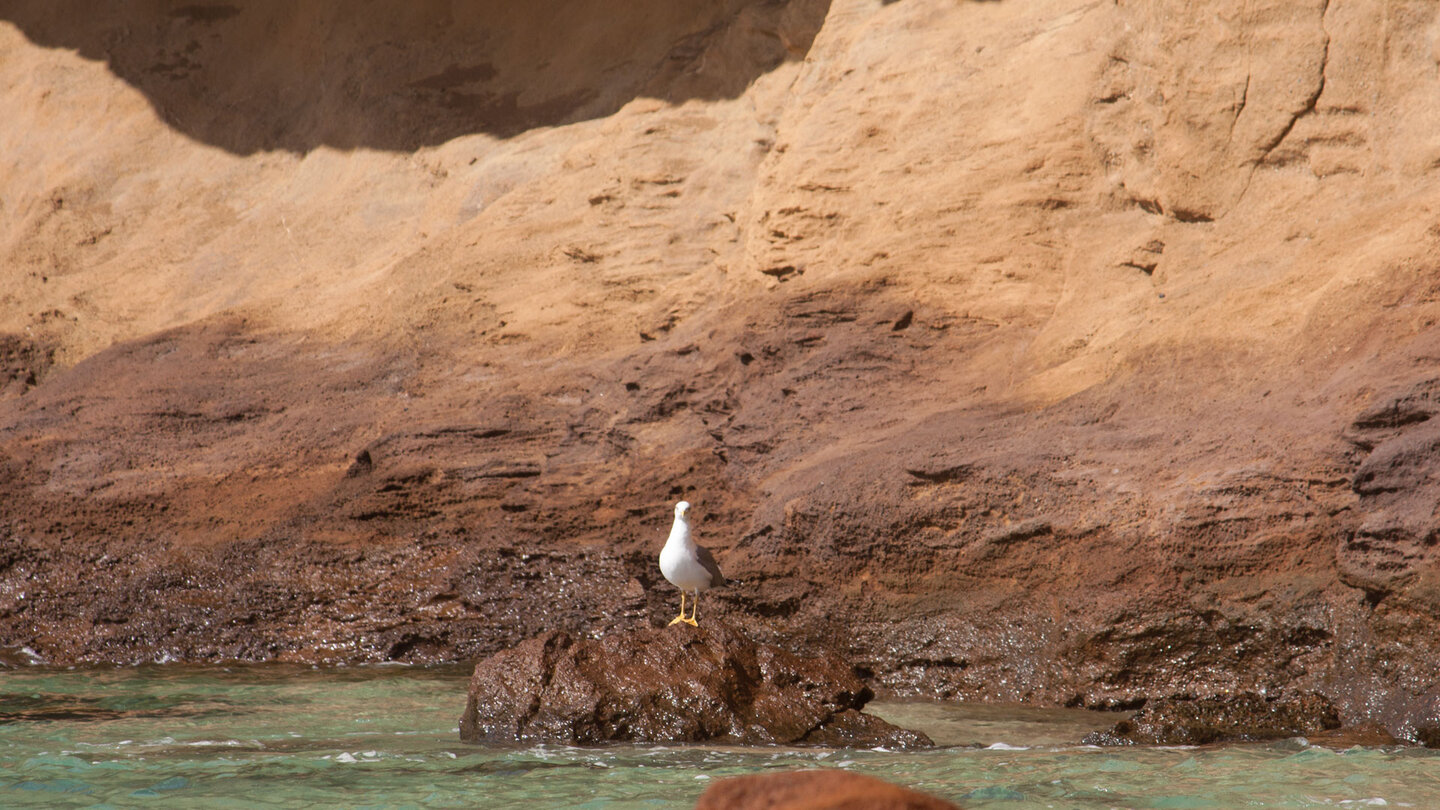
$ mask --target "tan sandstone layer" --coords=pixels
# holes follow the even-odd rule
[[[764,639],[842,647],[889,690],[979,699],[1124,706],[1153,695],[1316,690],[1334,699],[1348,723],[1373,718],[1411,739],[1439,722],[1437,533],[1440,364],[1440,9],[1428,2],[968,2],[945,0],[674,3],[112,3],[72,3],[0,3],[0,643],[52,660],[464,660],[555,628],[584,634],[669,617],[675,597],[654,564],[676,498],[693,501],[699,533],[737,583],[701,604]]]

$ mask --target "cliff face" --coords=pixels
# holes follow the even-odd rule
[[[706,4],[705,18],[674,3],[180,4],[135,1],[82,12],[77,4],[0,4],[0,448],[0,641],[54,661],[182,659],[449,660],[481,655],[548,629],[588,632],[668,616],[674,596],[654,565],[676,498],[694,502],[698,532],[736,583],[702,606],[787,644],[842,643],[889,689],[974,698],[1110,705],[1158,694],[1312,689],[1407,736],[1438,723],[1437,647],[1440,399],[1440,10],[1427,2],[1208,3],[750,1]]]

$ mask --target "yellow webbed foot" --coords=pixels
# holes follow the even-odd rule
[[[698,623],[694,618],[690,618],[681,618],[676,621],[682,621],[685,623],[698,628]]]
[[[677,616],[666,626],[672,626],[676,624],[684,622],[687,623],[694,623],[686,617],[682,616]]]

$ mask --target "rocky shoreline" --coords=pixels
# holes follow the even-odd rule
[[[874,696],[852,667],[832,652],[801,657],[773,645],[757,644],[733,624],[715,623],[702,628],[682,626],[621,631],[592,639],[574,639],[562,631],[547,633],[485,658],[474,666],[459,727],[462,741],[487,745],[542,744],[585,746],[621,743],[772,745],[909,750],[932,747],[935,743],[921,731],[903,729],[862,710]],[[1197,746],[1304,738],[1310,744],[1339,748],[1360,745],[1379,747],[1403,744],[1377,724],[1344,725],[1334,704],[1320,694],[1274,695],[1242,694],[1203,697],[1183,696],[1146,700],[1109,728],[1069,741],[1073,745],[1124,746],[1136,745]]]
[[[0,102],[18,123],[0,135],[0,372],[0,663],[476,661],[546,633],[605,638],[663,623],[673,606],[655,563],[674,500],[695,503],[698,535],[736,584],[706,599],[713,616],[800,657],[836,653],[879,694],[1123,710],[1177,697],[1323,695],[1342,723],[1432,745],[1440,728],[1440,522],[1440,373],[1440,203],[1433,115],[1440,8],[1364,0],[1258,9],[1237,0],[1153,11],[1145,4],[724,1],[690,14],[650,0],[603,12],[514,5],[500,19],[461,5],[432,17],[403,4],[349,5],[330,0],[291,7],[112,7],[78,16],[67,4],[20,4],[0,14],[7,73]]]

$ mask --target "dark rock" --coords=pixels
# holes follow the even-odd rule
[[[1358,746],[1370,748],[1403,745],[1404,743],[1391,734],[1385,727],[1373,720],[1308,735],[1307,739],[1312,745],[1334,749],[1344,749]]]
[[[1414,735],[1417,742],[1428,748],[1440,748],[1440,726],[1427,724],[1419,726],[1415,729]]]
[[[748,775],[726,779],[712,785],[697,802],[696,810],[825,810],[958,810],[958,806],[946,801],[860,774],[831,770],[807,770],[781,773]]]
[[[734,744],[803,744],[833,746],[916,748],[934,745],[925,735],[896,727],[859,711],[874,695],[850,666],[834,655],[800,656],[771,645],[759,645],[724,623],[708,623],[702,627],[643,628],[594,639],[577,639],[562,631],[549,632],[482,660],[475,668],[460,729],[461,739],[470,742],[548,742],[582,745],[612,742],[718,742]]]
[[[1098,745],[1202,745],[1222,742],[1271,740],[1310,735],[1339,728],[1341,724],[1334,706],[1323,696],[1311,693],[1288,699],[1271,699],[1253,693],[1198,698],[1170,698],[1151,701],[1132,717],[1117,723],[1110,730],[1086,735],[1084,743]]]

